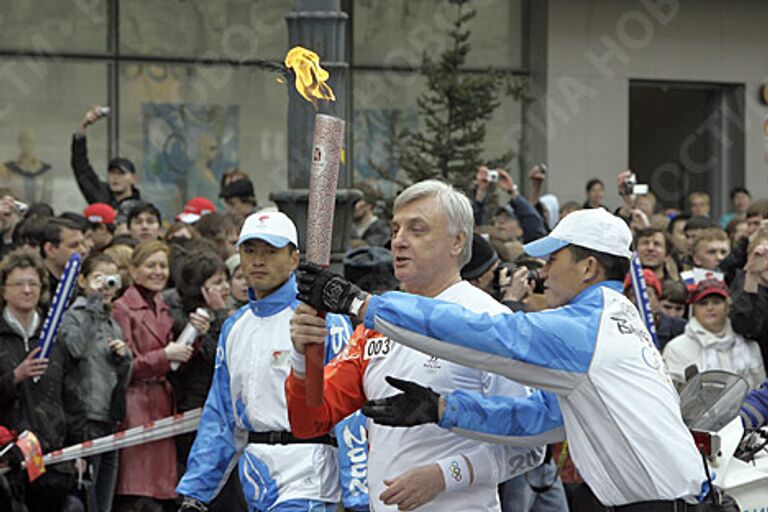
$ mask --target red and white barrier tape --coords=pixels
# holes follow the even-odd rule
[[[43,456],[43,461],[46,466],[76,459],[95,455],[171,437],[196,430],[202,413],[202,408],[198,408],[154,421],[113,434],[84,442],[51,452]]]

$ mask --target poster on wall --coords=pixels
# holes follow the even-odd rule
[[[400,168],[398,161],[399,147],[402,132],[407,129],[414,130],[418,127],[418,117],[415,110],[410,110],[379,108],[362,108],[356,110],[354,114],[354,182],[365,182],[376,185],[385,195],[395,195],[398,191],[391,179],[396,178]]]
[[[142,191],[146,199],[157,205],[167,219],[180,212],[188,198],[203,196],[218,203],[219,183],[222,173],[238,166],[239,140],[239,106],[205,105],[177,103],[143,103],[142,108],[142,124],[144,181]]]

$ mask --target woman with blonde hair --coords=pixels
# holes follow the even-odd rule
[[[126,416],[122,428],[129,428],[172,415],[174,411],[172,389],[166,375],[171,369],[171,362],[185,363],[192,356],[193,348],[172,341],[173,320],[162,297],[169,278],[169,247],[163,242],[153,240],[139,244],[133,252],[130,268],[133,283],[114,304],[114,316],[134,357],[133,371],[126,395]],[[177,469],[175,441],[171,438],[124,449],[121,454],[116,492],[119,511],[162,511],[176,496]],[[208,322],[193,315],[191,320],[201,332],[208,332]]]

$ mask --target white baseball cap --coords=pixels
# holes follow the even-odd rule
[[[525,252],[534,257],[545,257],[569,245],[574,245],[625,258],[631,258],[632,233],[625,221],[601,208],[577,210],[569,214],[559,222],[548,236],[524,245]]]
[[[277,248],[281,248],[292,242],[298,248],[297,233],[296,228],[292,220],[288,216],[281,212],[271,211],[262,211],[251,214],[247,217],[241,230],[237,245],[238,247],[247,240],[256,239],[262,240]]]

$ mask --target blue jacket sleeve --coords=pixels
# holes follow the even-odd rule
[[[555,394],[536,390],[529,397],[498,396],[486,397],[476,393],[458,390],[445,397],[446,409],[439,425],[458,434],[482,441],[527,446],[533,446],[558,442],[565,439],[562,415]]]
[[[741,408],[740,414],[745,428],[752,429],[757,429],[764,425],[768,416],[768,379],[761,384],[760,388],[752,391],[748,394]]]
[[[213,381],[206,401],[194,444],[189,455],[186,472],[179,483],[176,490],[179,495],[192,497],[209,504],[218,494],[234,468],[247,443],[247,432],[235,430],[235,414],[233,410],[230,389],[230,378],[226,360],[226,339],[234,323],[240,315],[235,314],[225,322],[218,343]]]
[[[402,344],[423,352],[464,365],[492,372],[526,385],[550,391],[567,396],[584,380],[593,355],[602,308],[602,293],[596,291],[586,295],[577,303],[537,313],[503,313],[494,315],[474,313],[457,304],[396,292],[390,292],[370,298],[366,314],[365,324]]]

